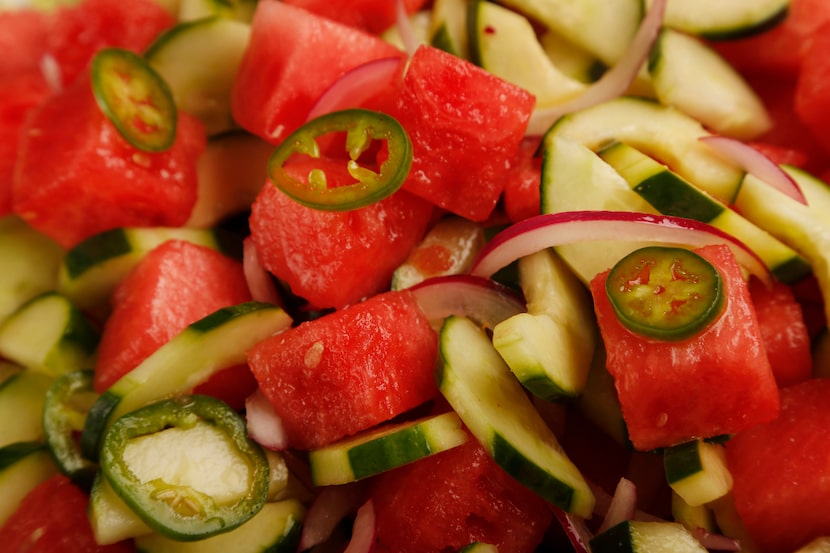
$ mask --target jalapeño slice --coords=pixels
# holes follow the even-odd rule
[[[98,52],[92,61],[91,70],[92,89],[98,106],[126,141],[136,148],[148,152],[161,152],[171,147],[176,137],[177,110],[171,91],[161,76],[153,70],[144,58],[128,50],[117,48],[105,48]]]
[[[284,193],[299,203],[315,209],[334,211],[346,211],[361,208],[386,198],[400,188],[409,172],[412,160],[412,144],[406,132],[397,120],[386,114],[364,109],[347,109],[326,114],[311,120],[288,136],[276,149],[269,160],[268,171],[270,180]],[[345,133],[345,149],[350,160],[346,161],[346,170],[355,183],[330,187],[331,180],[321,167],[310,170],[305,180],[299,180],[285,170],[285,164],[295,154],[302,154],[318,160],[322,155],[318,140],[334,133]],[[380,164],[377,171],[360,163],[360,158],[377,141],[385,141],[386,157]]]
[[[725,304],[722,278],[716,268],[708,261],[693,251],[681,248],[652,246],[639,249],[629,254],[619,261],[611,270],[606,281],[606,292],[619,321],[631,331],[644,336],[664,340],[680,340],[697,334],[717,318]]]

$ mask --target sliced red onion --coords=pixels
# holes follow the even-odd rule
[[[633,519],[636,513],[637,493],[636,484],[625,478],[621,478],[618,483],[602,523],[596,533],[600,533],[624,521]]]
[[[368,499],[358,510],[353,525],[352,536],[350,541],[343,553],[371,553],[374,549],[377,526],[376,522],[375,511],[372,500]]]
[[[589,542],[594,536],[582,518],[574,516],[559,508],[551,506],[553,512],[555,517],[565,533],[574,549],[575,553],[591,553]]]
[[[399,56],[394,56],[373,60],[357,66],[344,74],[330,85],[319,97],[307,117],[308,121],[324,114],[361,105],[367,100],[383,92],[398,75],[402,71],[404,61]]]
[[[739,140],[723,136],[712,135],[699,137],[699,140],[712,147],[715,152],[727,160],[735,163],[743,168],[747,172],[791,198],[806,206],[807,202],[800,188],[794,179],[783,170],[774,162],[762,153],[751,146]]]
[[[410,57],[417,49],[418,45],[409,17],[404,0],[396,0],[396,23],[398,32],[405,49]]]
[[[711,533],[704,529],[699,527],[690,531],[693,535],[701,544],[705,548],[710,551],[724,551],[735,552],[741,550],[741,546],[739,541],[724,535]]]
[[[470,273],[475,276],[488,277],[512,262],[545,248],[596,240],[646,241],[696,247],[726,243],[744,268],[767,284],[771,284],[771,276],[761,259],[742,242],[726,232],[699,221],[672,216],[620,211],[572,211],[535,216],[516,223],[499,233],[486,244],[473,264]]]
[[[612,99],[624,94],[636,77],[646,60],[662,24],[666,0],[653,0],[651,7],[643,19],[627,50],[614,66],[599,79],[578,96],[564,103],[535,111],[531,115],[526,135],[543,135],[557,119],[565,115]]]
[[[282,421],[267,398],[259,389],[246,399],[245,406],[246,421],[249,435],[252,439],[264,447],[275,450],[283,450],[288,446],[285,432]]]
[[[249,235],[243,241],[243,272],[250,292],[253,300],[269,303],[282,306],[282,300],[278,290],[269,272],[260,264],[255,244]]]
[[[465,316],[488,328],[492,328],[500,322],[518,313],[526,311],[526,304],[514,291],[488,278],[465,275],[448,275],[429,278],[409,288],[422,310],[429,320],[439,320],[452,315]]]
[[[305,517],[299,544],[298,551],[305,551],[328,540],[339,523],[357,510],[363,494],[358,487],[362,483],[351,483],[343,485],[323,487],[312,502]]]

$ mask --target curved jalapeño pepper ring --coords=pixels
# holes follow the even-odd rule
[[[140,150],[151,152],[165,151],[175,142],[177,120],[177,109],[172,93],[163,78],[140,56],[130,51],[118,48],[105,48],[98,52],[92,60],[91,71],[92,90],[99,107],[126,141]]]
[[[198,540],[234,529],[255,515],[262,507],[267,499],[270,471],[267,459],[261,448],[248,437],[244,420],[224,402],[207,396],[193,395],[169,399],[148,405],[126,414],[114,422],[105,435],[100,458],[100,469],[116,493],[146,524],[161,534],[180,541]]]
[[[725,302],[722,278],[716,268],[708,261],[693,251],[681,248],[655,246],[642,248],[627,255],[612,268],[606,281],[606,293],[617,316],[623,326],[636,333],[647,337],[665,340],[680,340],[697,334],[714,321],[721,312]]]
[[[326,114],[311,120],[287,137],[276,149],[269,160],[268,171],[269,178],[282,192],[305,206],[320,210],[345,211],[361,208],[386,198],[400,188],[409,172],[412,160],[412,144],[406,132],[397,120],[383,113],[362,109],[348,109]],[[348,173],[357,182],[347,185],[330,187],[324,171],[320,169],[311,170],[306,181],[296,179],[285,170],[284,165],[293,154],[304,154],[313,158],[320,158],[321,154],[317,139],[329,134],[339,132],[346,132],[345,148],[349,156],[346,169]],[[377,140],[386,141],[388,157],[381,163],[377,172],[358,163],[359,158]]]

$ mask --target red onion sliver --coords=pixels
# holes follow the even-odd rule
[[[465,316],[488,328],[492,328],[500,322],[518,313],[526,311],[525,303],[516,293],[504,286],[487,278],[464,275],[450,275],[429,278],[409,288],[427,318],[431,320],[439,320],[452,315]]]
[[[636,512],[637,494],[636,484],[625,478],[621,478],[618,483],[611,501],[602,523],[596,533],[600,533],[624,521],[633,519]]]
[[[319,97],[306,118],[310,120],[327,113],[360,106],[367,100],[383,92],[398,75],[402,71],[404,60],[397,56],[372,60],[357,66],[344,74],[330,85]]]
[[[270,402],[258,388],[253,394],[246,399],[245,406],[245,414],[249,437],[264,447],[275,450],[281,450],[287,447],[287,439],[281,419],[274,410]]]
[[[243,240],[243,272],[250,292],[253,300],[282,306],[281,296],[269,272],[260,264],[256,248],[251,237],[249,236]]]
[[[648,12],[643,19],[630,45],[619,61],[597,81],[578,96],[564,103],[532,112],[526,135],[543,135],[556,120],[565,115],[615,98],[625,93],[645,62],[662,25],[666,0],[654,0]]]
[[[710,146],[722,157],[739,165],[747,172],[791,198],[806,206],[807,202],[801,190],[796,182],[774,162],[762,153],[751,146],[739,140],[723,136],[701,136],[699,140]]]
[[[588,528],[584,520],[578,517],[574,516],[559,508],[551,506],[551,509],[555,517],[564,531],[574,549],[575,553],[591,553],[589,543],[593,536],[592,532]]]
[[[410,57],[418,47],[409,17],[404,0],[396,0],[396,23],[398,32],[405,49]]]
[[[368,499],[358,510],[353,525],[352,538],[343,553],[369,553],[373,551],[374,547],[376,532],[376,521],[375,512],[372,500]]]
[[[298,551],[305,551],[328,540],[334,530],[342,520],[356,511],[362,495],[356,487],[360,484],[356,483],[336,486],[323,487],[311,504],[305,517],[299,544]]]
[[[726,244],[734,254],[739,264],[766,284],[771,285],[771,277],[765,265],[755,253],[739,240],[724,231],[698,221],[672,216],[620,211],[573,211],[540,215],[523,220],[505,229],[489,241],[479,254],[470,271],[473,276],[488,277],[515,260],[548,247],[598,240],[646,241],[696,247],[717,244]]]

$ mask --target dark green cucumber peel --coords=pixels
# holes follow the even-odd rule
[[[16,442],[0,448],[0,472],[1,472],[33,453],[47,450],[47,446],[40,442]]]
[[[415,426],[398,433],[382,437],[356,446],[350,449],[347,454],[355,479],[361,479],[382,472],[392,466],[400,466],[431,454],[431,449],[421,428]]]
[[[91,268],[105,260],[114,258],[131,253],[132,247],[124,228],[116,228],[89,237],[67,252],[63,262],[70,279],[75,279]]]
[[[703,470],[699,449],[699,445],[697,441],[691,441],[664,449],[664,468],[667,481],[670,484],[681,480]]]

